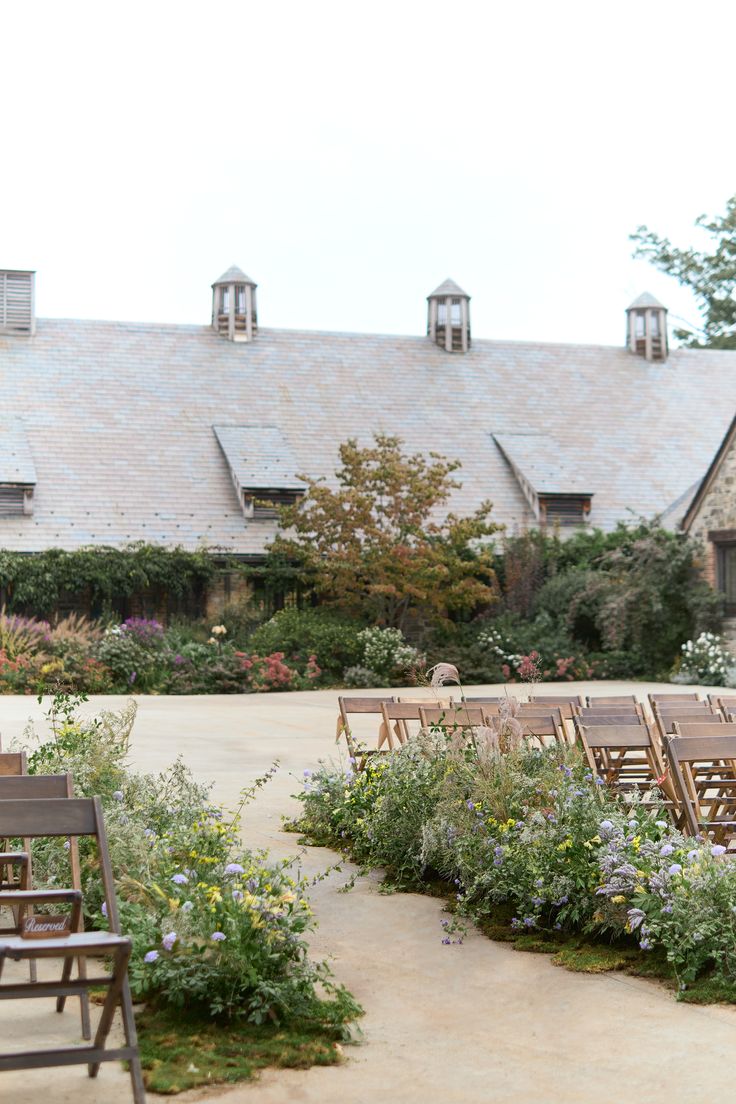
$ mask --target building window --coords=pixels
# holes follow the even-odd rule
[[[725,612],[731,616],[736,614],[736,542],[732,543],[720,543],[716,545],[717,563],[717,585],[724,597],[725,603]]]
[[[223,287],[221,294],[221,313],[225,314],[229,313],[230,291],[229,287]]]
[[[236,314],[245,314],[246,309],[245,304],[245,286],[240,286],[236,288]]]
[[[635,336],[642,339],[645,335],[645,313],[642,311],[637,311],[635,318]]]
[[[591,506],[590,497],[586,496],[566,495],[539,496],[540,512],[540,519],[543,525],[567,527],[581,526],[585,524]]]
[[[9,516],[22,516],[27,513],[31,512],[30,505],[31,499],[29,494],[27,498],[27,489],[22,486],[16,485],[0,485],[0,517]]]
[[[243,493],[245,514],[254,520],[279,519],[279,511],[282,506],[294,505],[301,496],[300,492],[281,490],[276,489],[272,490],[257,489],[259,490],[245,490]]]
[[[451,302],[451,326],[461,326],[461,305],[459,299],[453,299]]]

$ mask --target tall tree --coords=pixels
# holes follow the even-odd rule
[[[442,517],[440,510],[459,483],[451,475],[461,466],[435,453],[405,455],[400,438],[375,433],[373,446],[361,448],[354,439],[340,445],[336,489],[302,474],[309,489],[301,505],[281,509],[282,533],[271,543],[270,554],[300,563],[311,588],[323,601],[386,626],[404,627],[413,616],[436,623],[447,622],[453,614],[467,613],[494,600],[497,589],[490,546],[482,540],[500,528],[488,520],[491,504],[482,502],[471,516],[462,518],[450,513]]]
[[[644,226],[640,226],[630,239],[636,243],[634,257],[647,259],[659,270],[673,277],[694,293],[703,315],[703,330],[695,334],[692,329],[675,329],[674,335],[688,346],[732,349],[736,347],[736,300],[733,295],[736,284],[736,194],[727,201],[726,214],[711,219],[702,214],[696,221],[696,225],[703,228],[713,239],[713,248],[711,252],[692,249],[681,249]]]

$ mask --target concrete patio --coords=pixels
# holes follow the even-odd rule
[[[226,1104],[366,1104],[386,1097],[400,1104],[507,1104],[608,1104],[630,1095],[654,1104],[720,1095],[736,1041],[736,1008],[681,1006],[658,984],[616,975],[576,975],[554,967],[546,957],[521,954],[471,932],[462,946],[442,946],[440,901],[416,895],[383,896],[376,891],[377,877],[360,878],[351,893],[338,892],[351,873],[347,865],[311,891],[319,926],[312,940],[314,954],[330,958],[335,976],[349,987],[365,1008],[363,1045],[347,1048],[343,1066],[302,1071],[267,1071],[257,1084],[194,1091],[178,1100],[221,1100]],[[199,779],[214,781],[217,800],[233,806],[240,792],[278,757],[282,769],[247,813],[243,829],[248,843],[282,856],[297,851],[296,837],[280,831],[281,817],[299,808],[290,796],[298,789],[303,770],[335,755],[336,691],[237,697],[140,697],[131,758],[138,769],[157,771],[181,754]],[[71,1104],[127,1104],[131,1097],[127,1075],[113,1065],[103,1067],[97,1081],[88,1081],[83,1067],[0,1076],[0,1100]],[[76,1041],[78,1025],[75,1008],[58,1018],[47,1001],[0,1003],[1,1045],[9,1050],[43,1037]],[[0,698],[0,727],[4,749],[21,736],[27,718],[43,715],[34,698]],[[653,685],[611,683],[550,685],[549,692],[646,693]],[[302,856],[303,870],[314,873],[336,861],[333,852],[313,847]],[[120,708],[122,698],[95,698],[85,709]],[[473,692],[499,692],[499,687],[482,687]],[[368,734],[376,721],[363,722]]]

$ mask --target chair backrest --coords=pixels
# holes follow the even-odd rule
[[[582,699],[578,696],[569,697],[546,695],[544,696],[536,696],[528,702],[522,704],[522,709],[530,712],[541,713],[552,707],[560,710],[561,716],[570,721],[579,711],[582,705]]]
[[[616,712],[612,708],[609,713],[600,713],[596,711],[583,710],[580,719],[581,723],[590,726],[605,727],[635,725],[645,725],[645,720],[641,713],[636,711]]]
[[[494,697],[465,697],[463,701],[473,704],[494,704],[499,705],[510,700],[507,696],[496,696]]]
[[[709,694],[708,699],[714,709],[721,709],[724,713],[729,710],[736,711],[736,696],[732,696],[719,694]]]
[[[27,761],[25,751],[20,752],[10,752],[0,753],[0,778],[6,776],[27,775]]]
[[[0,800],[13,800],[17,799],[32,800],[73,797],[73,788],[72,777],[69,773],[57,775],[19,775],[15,776],[5,775],[0,776]]]
[[[728,846],[736,832],[736,735],[717,735],[706,737],[672,737],[667,740],[666,747],[673,783],[678,792],[681,808],[680,825],[693,836],[699,833],[712,834],[714,841]]]
[[[656,703],[696,701],[701,701],[699,693],[649,693],[648,698],[652,704]]]
[[[666,714],[681,712],[682,713],[710,713],[714,712],[714,708],[709,701],[688,701],[680,703],[676,702],[662,702],[654,703],[653,711],[657,713]]]
[[[720,715],[709,719],[705,723],[694,723],[674,721],[672,731],[676,736],[685,737],[702,737],[736,735],[736,723],[726,723]]]
[[[40,797],[31,800],[24,798],[0,799],[0,838],[20,837],[30,839],[49,837],[70,837],[72,841],[81,836],[94,838],[97,847],[99,867],[107,910],[108,925],[111,932],[121,934],[114,882],[101,803],[99,797],[87,798],[61,797],[48,798]],[[7,778],[1,781],[5,787],[10,783],[31,783],[44,776],[27,776],[23,778]],[[56,776],[66,780],[70,776]]]
[[[630,695],[592,696],[587,696],[586,703],[588,708],[592,708],[596,706],[602,706],[607,707],[611,705],[628,704],[639,704],[636,695],[632,694]]]
[[[576,724],[577,734],[592,772],[603,781],[622,790],[643,790],[662,783],[665,771],[656,737],[648,725],[640,724],[601,726],[589,726],[578,720]]]
[[[341,714],[345,717],[349,714],[377,714],[381,712],[381,701],[392,700],[394,698],[368,697],[351,697],[339,696],[338,703]]]
[[[466,705],[457,703],[451,706],[419,706],[420,720],[422,727],[436,726],[445,727],[474,727],[486,725],[486,714],[483,705]]]

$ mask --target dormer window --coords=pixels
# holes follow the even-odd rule
[[[642,293],[627,309],[627,346],[630,351],[650,361],[665,361],[667,357],[667,309],[649,293]]]
[[[256,284],[237,267],[233,266],[212,285],[213,296],[212,307],[212,327],[218,334],[235,342],[248,342],[252,340],[257,330]]]
[[[584,525],[591,508],[591,496],[557,494],[551,495],[539,494],[540,519],[541,525],[567,527]]]
[[[213,426],[214,434],[224,455],[243,515],[248,521],[277,520],[281,506],[295,505],[305,493],[306,485],[297,475],[297,462],[289,443],[280,429],[272,425],[224,426]]]
[[[280,507],[295,505],[302,496],[302,492],[275,489],[271,490],[255,489],[257,490],[244,490],[243,497],[244,517],[256,520],[267,520],[278,519]]]
[[[36,473],[24,425],[21,419],[13,417],[0,418],[0,519],[4,517],[31,516],[33,512],[33,496],[36,483]],[[2,526],[0,526],[0,538],[2,534]]]
[[[447,352],[466,353],[470,346],[469,296],[453,281],[448,279],[428,297],[428,318],[427,333],[430,339]]]

